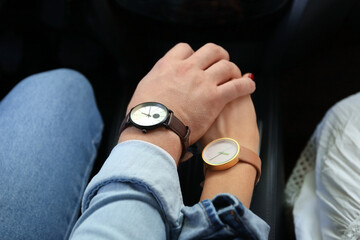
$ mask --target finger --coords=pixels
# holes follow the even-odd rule
[[[165,54],[164,58],[172,58],[182,60],[186,59],[191,56],[194,52],[194,51],[190,46],[189,44],[185,43],[179,43],[176,45]]]
[[[218,87],[219,93],[224,101],[224,105],[231,101],[239,97],[251,94],[255,91],[256,87],[255,83],[252,79],[247,76],[243,76],[243,77],[231,80],[227,82],[226,82]]]
[[[229,55],[227,51],[223,48],[217,45],[212,43],[208,43],[202,47],[189,57],[188,60],[192,62],[199,67],[204,70],[206,69],[215,63],[223,59],[228,60],[229,60]]]
[[[250,73],[247,73],[243,75],[243,77],[247,77],[253,80],[254,82],[254,74]]]
[[[206,68],[205,72],[210,80],[214,81],[218,85],[230,80],[231,79],[239,78],[242,76],[240,70],[237,66],[237,65],[227,60],[220,60],[220,61],[214,64],[207,69]]]

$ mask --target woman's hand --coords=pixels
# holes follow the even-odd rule
[[[246,96],[240,97],[233,101],[227,104],[215,121],[212,125],[200,140],[199,142],[201,147],[205,147],[208,143],[218,138],[228,137],[236,140],[239,144],[244,146],[257,153],[259,146],[259,133],[256,118],[256,114],[252,100],[250,95]]]
[[[240,97],[229,103],[225,107],[212,125],[198,143],[203,147],[210,142],[218,138],[228,137],[236,140],[239,144],[248,148],[256,153],[258,152],[259,142],[259,132],[258,130],[255,110],[250,95],[246,96]],[[229,193],[234,195],[248,208],[250,205],[255,179],[257,173],[255,167],[245,162],[238,162],[236,165],[228,169],[219,171],[207,169],[205,171],[205,180],[201,198],[201,200],[206,199],[211,199],[220,193]],[[248,77],[248,74],[243,77]]]

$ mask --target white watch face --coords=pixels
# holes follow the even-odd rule
[[[157,103],[153,103],[149,102],[150,103],[145,103],[138,105],[131,110],[130,116],[131,120],[137,125],[146,127],[147,126],[154,126],[165,121],[167,118],[169,113],[166,107],[161,104]]]
[[[204,161],[208,164],[213,165],[221,165],[228,162],[232,160],[238,155],[240,147],[239,146],[237,142],[232,139],[226,138],[223,138],[215,140],[207,145],[203,151],[203,152],[202,156]]]

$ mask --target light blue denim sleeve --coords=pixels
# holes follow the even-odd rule
[[[205,200],[191,207],[185,207],[183,204],[177,170],[174,160],[166,151],[150,143],[139,141],[128,141],[117,145],[113,150],[100,171],[90,182],[83,196],[82,215],[76,224],[71,235],[70,239],[210,239],[216,237],[246,237],[252,239],[266,239],[269,231],[269,226],[249,210],[244,207],[235,197],[228,194],[219,195],[212,200]]]

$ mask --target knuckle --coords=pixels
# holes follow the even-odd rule
[[[229,53],[222,47],[216,44],[212,43],[208,43],[203,46],[209,50],[209,51],[213,52],[217,55],[221,57],[220,58],[229,60],[230,58]]]
[[[192,52],[194,52],[190,45],[189,44],[184,42],[181,42],[177,44],[176,47],[181,48],[184,50]]]
[[[168,61],[166,59],[162,58],[160,58],[156,63],[155,65],[156,69],[161,71],[162,70],[166,69],[167,67],[167,63]]]
[[[229,61],[224,59],[223,59],[219,61],[219,62],[224,71],[228,73],[233,77],[231,78],[236,78],[241,77],[241,72],[240,70],[235,63]]]
[[[181,42],[177,44],[178,47],[189,48],[190,48],[190,45],[189,44],[184,42]]]
[[[234,69],[233,70],[233,65],[227,60],[223,59],[219,61],[219,63],[225,72],[229,72],[233,73]]]
[[[205,46],[208,50],[214,52],[218,54],[220,54],[222,50],[220,49],[223,49],[219,46],[213,43],[207,43]]]
[[[235,63],[231,62],[230,63],[232,67],[232,74],[233,72],[234,76],[239,77],[241,77],[242,74],[240,69],[239,68]]]
[[[193,62],[189,61],[184,61],[182,62],[178,65],[176,69],[178,74],[181,75],[183,75],[187,73],[192,70],[195,66],[195,64]]]
[[[222,53],[224,58],[228,60],[230,59],[230,56],[228,52],[223,48],[222,47],[223,52]]]
[[[205,48],[206,47],[210,49],[215,49],[219,47],[217,44],[209,42],[210,43],[205,44]]]

